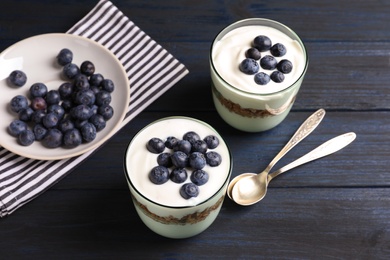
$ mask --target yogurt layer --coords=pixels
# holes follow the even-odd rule
[[[305,67],[305,54],[301,46],[298,41],[292,39],[280,31],[266,26],[254,25],[237,28],[229,32],[220,40],[214,44],[212,52],[212,61],[216,70],[225,81],[231,85],[243,91],[258,94],[268,94],[277,92],[287,88],[297,81],[304,71]],[[254,80],[254,75],[247,75],[239,70],[239,65],[241,61],[245,59],[245,52],[252,47],[253,38],[260,35],[268,36],[271,40],[273,45],[277,43],[283,44],[287,48],[287,53],[281,57],[275,57],[278,62],[283,59],[287,59],[291,61],[293,65],[293,69],[290,73],[286,74],[284,81],[280,83],[276,83],[271,80],[267,85],[257,85]],[[269,51],[261,52],[261,57],[267,55],[271,55]],[[260,68],[260,72],[264,72],[270,75],[271,71]]]
[[[128,176],[135,189],[146,198],[158,204],[174,207],[178,207],[193,206],[203,202],[213,196],[224,184],[227,180],[230,170],[230,154],[226,144],[219,134],[205,124],[195,120],[180,118],[171,118],[158,121],[148,126],[137,134],[132,140],[128,149],[125,162]],[[165,143],[166,137],[173,136],[181,140],[183,135],[191,130],[199,134],[202,139],[209,135],[214,135],[218,137],[220,143],[218,147],[212,150],[207,150],[218,152],[222,158],[222,163],[216,167],[211,167],[207,165],[202,169],[209,174],[209,179],[206,184],[199,186],[199,196],[185,200],[179,193],[180,187],[185,183],[191,182],[190,175],[194,169],[187,168],[188,178],[184,183],[175,183],[170,180],[163,184],[157,185],[151,182],[148,176],[151,169],[157,165],[157,158],[158,154],[153,154],[147,150],[146,145],[149,140],[154,137],[161,138]],[[172,152],[167,147],[163,152]]]

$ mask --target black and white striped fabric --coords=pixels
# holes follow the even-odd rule
[[[131,99],[126,116],[121,126],[121,128],[188,73],[186,67],[177,60],[169,53],[146,34],[131,21],[115,6],[110,1],[101,0],[86,16],[70,29],[67,33],[84,36],[102,44],[114,53],[122,63],[130,80]],[[73,169],[94,152],[92,151],[82,155],[68,159],[51,161],[44,161],[25,158],[12,153],[0,146],[0,217],[7,216],[44,192],[64,177]]]

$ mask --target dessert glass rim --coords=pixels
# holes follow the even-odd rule
[[[123,165],[125,173],[125,176],[128,182],[135,191],[140,196],[149,202],[155,205],[166,208],[175,209],[186,209],[196,207],[202,205],[206,203],[215,197],[223,188],[229,180],[233,168],[233,164],[232,155],[230,149],[228,145],[219,133],[212,126],[205,122],[198,119],[186,116],[170,116],[168,117],[161,118],[149,123],[137,132],[128,144],[125,151]],[[226,176],[226,178],[222,185],[219,188],[213,195],[206,199],[198,203],[193,205],[183,206],[172,206],[156,202],[156,201],[152,200],[145,196],[137,189],[131,180],[129,173],[127,169],[126,163],[129,151],[133,141],[137,138],[142,131],[152,125],[161,121],[168,120],[171,119],[185,119],[197,122],[207,126],[221,137],[223,141],[227,148],[229,157],[229,172]]]
[[[260,18],[255,17],[249,18],[239,20],[226,26],[217,33],[212,42],[209,53],[209,57],[211,65],[213,70],[220,79],[228,86],[238,92],[253,96],[270,96],[279,94],[288,90],[291,88],[299,81],[303,78],[307,70],[309,61],[309,57],[304,43],[298,35],[289,27],[284,24],[274,20],[265,18]],[[224,31],[236,26],[239,24],[243,23],[243,24],[252,22],[255,21],[272,23],[284,29],[295,36],[301,46],[305,56],[305,65],[303,70],[298,78],[292,83],[288,87],[278,91],[269,93],[254,93],[249,91],[245,91],[234,86],[225,80],[218,71],[215,66],[213,60],[213,48],[217,40]],[[246,24],[246,26],[255,26],[255,24]],[[236,27],[235,29],[240,27]]]

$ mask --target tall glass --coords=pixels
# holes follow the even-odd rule
[[[308,56],[304,44],[296,33],[286,26],[278,22],[266,19],[258,18],[251,18],[236,22],[228,26],[219,33],[214,40],[211,46],[210,55],[210,60],[213,100],[217,111],[222,118],[230,125],[240,130],[250,132],[258,132],[268,130],[276,126],[284,120],[293,105],[308,67]],[[286,76],[285,83],[286,87],[282,89],[277,87],[275,92],[268,90],[263,93],[257,91],[253,91],[242,83],[232,83],[227,80],[226,74],[217,67],[223,68],[230,66],[234,69],[228,73],[241,77],[243,73],[238,69],[240,61],[238,57],[235,61],[238,63],[232,65],[227,63],[223,64],[217,64],[216,56],[219,48],[224,47],[222,41],[226,35],[239,28],[244,27],[252,28],[258,26],[273,28],[290,38],[299,51],[296,63],[292,65],[300,68],[297,75],[293,77]],[[233,61],[235,58],[234,50],[227,55],[233,55]],[[279,83],[271,83],[277,86]],[[253,34],[253,39],[257,36]],[[239,42],[243,39],[237,39]],[[259,34],[262,34],[260,29]]]

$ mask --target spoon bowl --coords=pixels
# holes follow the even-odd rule
[[[233,188],[238,181],[244,178],[252,176],[257,175],[256,173],[242,173],[231,180],[228,187],[227,192],[228,197],[232,200],[233,200],[232,193]]]
[[[234,186],[231,192],[231,196],[236,203],[242,205],[251,205],[259,201],[264,198],[267,192],[268,183],[267,179],[268,175],[268,171],[264,171],[258,174],[249,174],[239,180]]]

